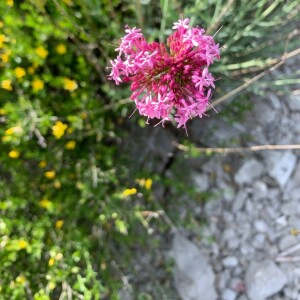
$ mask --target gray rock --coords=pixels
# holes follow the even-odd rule
[[[268,163],[269,175],[273,178],[274,178],[281,188],[285,186],[289,179],[295,167],[296,163],[297,160],[295,155],[291,152],[284,152],[284,154],[277,152],[272,151],[269,155],[267,159]]]
[[[235,212],[236,212],[242,209],[244,205],[246,199],[248,195],[243,189],[240,189],[237,194],[233,202],[232,210]]]
[[[223,290],[221,298],[223,300],[235,300],[237,296],[237,293],[234,291],[230,289],[226,289],[224,290]]]
[[[268,189],[266,184],[262,181],[255,181],[253,185],[253,197],[255,201],[257,201],[261,200],[261,199],[266,197],[268,193]]]
[[[250,183],[255,179],[259,177],[263,172],[264,169],[261,163],[260,163],[255,159],[250,159],[243,164],[235,175],[234,178],[236,183],[240,185]]]
[[[246,289],[248,297],[252,300],[264,300],[280,291],[287,283],[287,278],[285,274],[272,260],[268,259],[262,261],[253,261],[248,267],[246,272],[245,279]]]
[[[224,267],[231,268],[232,268],[238,265],[238,261],[236,257],[231,256],[227,256],[229,257],[224,258],[222,262]]]
[[[286,215],[289,216],[293,216],[297,214],[300,214],[300,208],[299,201],[297,201],[293,200],[295,201],[290,201],[282,205],[281,210],[285,216]]]
[[[122,300],[133,300],[133,297],[132,297],[130,292],[127,290],[129,289],[123,288],[119,291],[119,298]]]
[[[297,244],[298,243],[298,239],[294,236],[290,235],[285,235],[280,239],[279,243],[279,247],[280,251],[282,251],[286,250],[291,247]]]
[[[262,220],[256,220],[255,222],[254,220],[254,225],[255,229],[259,232],[266,233],[269,231],[268,225]]]
[[[209,179],[207,175],[205,174],[194,173],[193,175],[192,173],[192,179],[195,185],[196,190],[199,192],[207,191],[207,190],[209,186]]]
[[[300,109],[300,96],[298,95],[291,95],[289,100],[288,103],[289,108],[293,111],[299,111]]]
[[[173,244],[169,255],[174,259],[175,265],[173,271],[175,286],[179,294],[183,300],[200,300],[216,300],[217,296],[214,284],[215,276],[206,256],[202,253],[198,247],[178,233],[176,233],[173,240]]]

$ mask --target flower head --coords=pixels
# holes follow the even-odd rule
[[[182,126],[186,128],[186,122],[190,119],[197,116],[202,117],[208,105],[208,102],[211,95],[211,88],[214,88],[214,77],[209,73],[208,68],[215,60],[220,58],[219,51],[219,45],[216,44],[211,36],[204,35],[204,30],[198,27],[192,29],[189,25],[189,19],[182,19],[174,23],[173,29],[175,30],[173,34],[168,37],[167,44],[154,42],[147,43],[140,29],[125,27],[126,34],[121,40],[120,46],[116,49],[119,53],[116,59],[111,62],[111,72],[108,79],[114,80],[117,85],[123,82],[131,82],[131,86],[132,94],[131,98],[135,103],[140,114],[145,116],[149,119],[157,118],[162,120],[162,122],[173,120],[177,123],[178,127]]]
[[[65,133],[66,130],[68,126],[62,122],[61,121],[57,121],[52,127],[52,132],[56,139],[60,139]]]
[[[7,80],[3,80],[1,83],[1,88],[5,89],[6,90],[11,91],[13,90],[12,85],[12,81],[9,79],[5,79]]]
[[[34,79],[31,84],[32,84],[33,91],[38,92],[36,91],[43,90],[44,86],[44,82],[42,80],[38,79]]]
[[[48,55],[48,51],[43,47],[41,46],[37,48],[36,47],[35,51],[38,56],[43,59],[45,59]]]
[[[78,85],[76,81],[74,80],[72,80],[68,78],[64,78],[63,83],[64,81],[64,89],[68,91],[72,91],[71,92],[77,89],[78,87]]]

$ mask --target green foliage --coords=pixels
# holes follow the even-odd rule
[[[115,56],[115,49],[126,24],[143,28],[148,40],[163,39],[170,33],[171,25],[182,12],[196,24],[209,29],[211,34],[223,25],[217,36],[218,43],[227,47],[222,51],[222,59],[215,68],[216,75],[222,77],[217,91],[220,96],[245,80],[250,75],[266,67],[270,58],[280,55],[285,47],[291,50],[297,46],[294,37],[289,38],[294,24],[300,18],[298,1],[266,1],[250,0],[244,6],[237,1],[226,0],[196,1],[82,0],[36,0],[24,1],[2,0],[0,4],[0,125],[1,150],[0,157],[0,299],[69,299],[69,295],[75,299],[118,299],[118,292],[122,284],[123,271],[128,272],[133,255],[134,247],[141,246],[146,252],[150,243],[147,234],[153,233],[153,223],[163,215],[156,212],[161,209],[152,192],[152,180],[161,181],[165,188],[177,195],[169,207],[173,219],[179,221],[180,195],[186,192],[187,186],[182,177],[161,180],[159,174],[148,174],[145,170],[132,174],[135,159],[122,152],[122,141],[129,138],[128,127],[145,126],[140,118],[131,118],[131,126],[125,120],[132,110],[129,99],[129,88],[116,88],[106,80],[106,66],[111,58]],[[246,103],[236,101],[227,118],[233,121],[234,115],[249,109]],[[271,83],[276,86],[299,83],[297,78],[287,78]],[[201,195],[190,192],[189,196],[194,198],[201,204],[211,198],[210,194]],[[170,223],[156,221],[161,232],[169,227]],[[138,299],[153,299],[152,295],[140,291]],[[197,157],[196,149],[190,145],[188,156]]]

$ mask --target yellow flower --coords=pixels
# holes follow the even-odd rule
[[[39,57],[42,57],[40,58],[45,59],[48,55],[48,51],[43,47],[41,46],[37,48],[36,47],[35,51]]]
[[[4,90],[5,89],[9,91],[13,91],[11,90],[13,89],[11,84],[12,83],[10,79],[6,79],[8,80],[4,80],[1,82],[1,86]]]
[[[5,132],[5,135],[20,134],[21,134],[23,130],[22,127],[18,126],[16,126],[8,128]]]
[[[61,229],[64,224],[64,220],[57,220],[55,224],[56,229]]]
[[[20,152],[16,150],[13,150],[9,152],[8,155],[10,158],[15,159],[19,158],[20,156]]]
[[[51,208],[53,203],[47,199],[46,198],[42,199],[39,203],[40,207],[44,208],[46,209]]]
[[[65,146],[66,149],[71,150],[75,149],[76,145],[76,141],[72,140],[70,141],[68,141]]]
[[[3,46],[3,44],[6,40],[6,39],[5,35],[1,34],[0,35],[0,48],[4,47]]]
[[[53,127],[52,125],[52,133],[55,137],[56,139],[60,139],[65,133],[66,130],[68,126],[60,121],[57,121]]]
[[[18,67],[14,69],[15,76],[18,78],[21,78],[25,76],[26,74],[25,69],[20,67]]]
[[[150,190],[152,186],[152,182],[153,184],[152,179],[148,178],[145,182],[145,188],[148,190]]]
[[[300,234],[300,230],[295,228],[293,228],[290,230],[290,234],[296,236],[299,234]]]
[[[16,278],[16,282],[22,285],[26,282],[26,277],[24,275],[20,275]]]
[[[46,178],[50,179],[54,179],[56,175],[56,172],[53,170],[51,170],[44,173],[44,174]]]
[[[32,84],[32,87],[34,91],[38,91],[43,89],[44,87],[44,83],[43,81],[39,79],[34,79],[36,80],[33,80],[31,84]]]
[[[48,262],[48,264],[51,268],[54,264],[55,262],[55,259],[54,258],[50,258]]]
[[[64,89],[69,91],[73,91],[77,89],[78,87],[78,85],[76,81],[74,80],[72,80],[68,78],[64,78]]]
[[[5,109],[1,108],[0,109],[0,115],[5,115],[6,113]]]
[[[7,5],[11,7],[14,5],[14,1],[12,0],[7,0]]]
[[[26,249],[28,245],[27,241],[26,241],[22,239],[18,240],[18,247],[20,250],[25,249]]]
[[[130,188],[132,189],[127,189],[123,191],[123,195],[125,196],[129,196],[133,195],[137,193],[137,189],[135,188]]]
[[[67,51],[66,46],[63,44],[58,44],[55,49],[58,54],[62,55],[66,53]]]
[[[12,51],[8,50],[7,51],[1,54],[0,57],[3,63],[4,61],[4,63],[8,62],[9,58],[11,54],[11,52]]]
[[[54,187],[57,189],[58,189],[62,186],[61,185],[60,181],[56,180],[54,183]]]
[[[42,168],[46,167],[47,163],[45,160],[43,160],[37,165],[41,168]]]

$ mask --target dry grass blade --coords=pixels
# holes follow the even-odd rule
[[[207,110],[208,111],[213,107],[220,104],[235,95],[244,90],[254,83],[255,82],[269,73],[273,71],[285,63],[285,61],[300,54],[300,48],[298,48],[298,49],[282,55],[280,58],[276,59],[273,60],[273,66],[257,75],[235,89],[221,97],[211,103],[211,107],[208,107]]]

